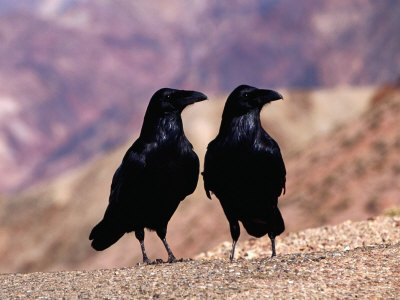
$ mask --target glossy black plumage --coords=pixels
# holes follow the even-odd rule
[[[177,90],[165,88],[156,92],[151,99],[145,115],[141,132],[139,137],[127,151],[120,166],[115,172],[112,182],[108,205],[103,220],[93,228],[89,238],[92,242],[92,247],[97,250],[104,250],[113,244],[126,233],[134,231],[137,238],[141,244],[144,262],[149,262],[144,247],[144,228],[155,230],[163,242],[168,253],[168,261],[174,261],[175,257],[170,250],[165,238],[168,223],[181,201],[195,190],[197,184],[199,172],[199,160],[191,144],[185,136],[182,123],[181,112],[188,105],[208,98],[200,92]]]
[[[220,129],[216,138],[209,143],[206,154],[203,174],[204,180],[204,185],[207,196],[211,199],[210,192],[214,193],[219,200],[230,225],[230,229],[233,240],[232,250],[230,258],[233,259],[235,246],[240,234],[239,220],[249,234],[256,237],[261,237],[268,233],[272,243],[272,255],[275,255],[274,237],[284,232],[284,222],[278,207],[278,197],[285,191],[286,171],[278,144],[268,134],[261,126],[260,111],[265,104],[275,100],[284,99],[279,93],[271,90],[263,90],[242,84],[229,95],[224,108]]]

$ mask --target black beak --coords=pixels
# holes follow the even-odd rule
[[[279,93],[275,91],[271,90],[258,89],[252,93],[254,93],[254,98],[257,102],[260,105],[264,105],[270,102],[278,100],[283,100],[283,96]]]
[[[177,97],[175,98],[179,99],[179,101],[182,107],[182,109],[187,106],[201,101],[207,100],[207,96],[200,92],[195,91],[191,91],[181,90],[180,92],[179,90]]]

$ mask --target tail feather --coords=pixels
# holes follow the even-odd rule
[[[242,223],[248,234],[255,237],[261,237],[268,233],[268,224],[264,221],[258,220],[260,219],[256,219],[250,218],[252,219],[246,219],[242,220]]]
[[[119,224],[114,224],[104,219],[99,223],[95,226],[90,233],[89,240],[92,240],[91,246],[97,251],[101,251],[109,247],[119,240],[125,233],[125,232]]]
[[[241,220],[243,225],[248,233],[249,234],[256,237],[261,237],[268,233],[268,234],[272,234],[275,236],[280,235],[285,229],[284,221],[278,208],[277,207],[269,212],[267,216],[259,218],[255,217],[244,218]]]

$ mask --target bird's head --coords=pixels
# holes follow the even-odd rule
[[[153,112],[157,111],[163,114],[172,113],[181,113],[185,107],[196,102],[199,102],[207,99],[207,96],[200,92],[194,91],[180,90],[168,88],[162,88],[155,93],[152,97],[150,101],[149,106]]]
[[[231,113],[239,115],[244,114],[255,109],[261,110],[264,105],[273,101],[282,99],[283,101],[283,96],[279,93],[273,90],[261,89],[246,85],[240,85],[232,91],[227,100],[225,105],[225,109]]]

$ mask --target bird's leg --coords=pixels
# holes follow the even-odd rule
[[[271,257],[272,257],[276,256],[275,241],[275,235],[271,233],[268,233],[268,235],[271,241],[272,254]]]
[[[237,240],[233,240],[232,245],[230,256],[230,260],[232,263],[234,256],[235,249],[237,241]]]
[[[240,227],[238,221],[234,220],[236,221],[230,221],[230,228],[232,239],[233,239],[231,252],[230,255],[230,259],[231,263],[233,261],[236,244],[238,239],[240,235]]]
[[[163,239],[162,240],[162,241],[167,251],[168,255],[168,261],[169,263],[177,261],[177,260],[170,249],[168,244],[165,238]]]
[[[157,233],[157,234],[162,241],[168,254],[168,258],[167,262],[169,263],[176,262],[177,260],[173,254],[166,240],[166,232],[167,230],[166,226],[165,226],[156,231]]]
[[[138,240],[139,240],[141,247],[143,258],[143,263],[147,263],[147,264],[151,263],[151,262],[147,256],[145,249],[144,242],[144,228],[139,228],[141,229],[135,230],[135,235]]]

